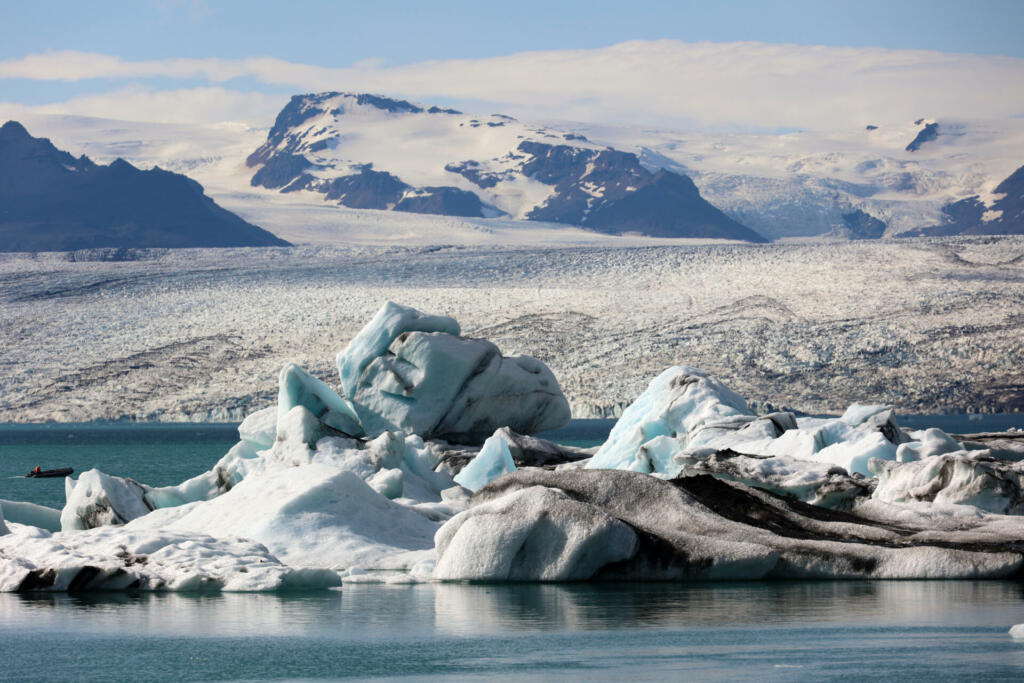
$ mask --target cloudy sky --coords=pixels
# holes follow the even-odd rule
[[[155,121],[200,122],[242,120],[266,126],[292,93],[326,90],[367,91],[456,106],[480,113],[501,112],[534,119],[567,119],[686,128],[758,130],[829,129],[919,118],[999,118],[1024,116],[1024,4],[1021,0],[753,1],[632,1],[385,2],[133,1],[27,3],[2,0],[4,22],[0,23],[0,115],[13,116],[24,110]]]

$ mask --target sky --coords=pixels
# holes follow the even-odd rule
[[[593,1],[405,2],[155,0],[34,3],[0,0],[0,114],[25,110],[156,121],[207,122],[236,119],[266,126],[291,94],[320,90],[369,91],[488,113],[498,111],[523,117],[719,129],[805,129],[902,120],[908,116],[998,118],[1024,116],[1024,0],[857,0],[844,0]]]

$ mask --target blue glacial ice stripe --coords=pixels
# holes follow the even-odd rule
[[[494,479],[504,474],[517,471],[507,443],[498,433],[487,439],[478,453],[473,459],[454,479],[456,483],[474,492],[478,490]]]
[[[461,330],[458,323],[453,317],[426,315],[413,308],[387,301],[371,321],[353,338],[345,349],[338,354],[336,359],[343,391],[347,397],[354,397],[357,382],[369,363],[386,352],[391,345],[401,334],[412,331],[445,333],[458,336]]]

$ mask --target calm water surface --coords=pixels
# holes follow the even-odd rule
[[[501,677],[540,680],[873,680],[1021,680],[1024,676],[1024,641],[1014,641],[1005,633],[1011,624],[1024,621],[1024,586],[1018,582],[797,582],[722,584],[473,585],[353,586],[318,594],[272,595],[259,594],[102,596],[0,595],[0,654],[5,680],[197,680],[387,678],[487,679]]]

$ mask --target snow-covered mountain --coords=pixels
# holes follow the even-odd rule
[[[652,180],[663,170],[690,177],[702,197],[736,221],[769,238],[871,238],[938,229],[945,234],[967,231],[1020,232],[1019,214],[998,206],[1015,170],[1024,165],[1024,119],[877,121],[852,130],[753,133],[689,132],[568,122],[533,125],[496,116],[468,116],[412,105],[423,112],[391,112],[357,102],[341,117],[347,127],[336,136],[309,118],[296,145],[324,143],[319,151],[300,154],[323,161],[325,168],[308,167],[291,179],[310,176],[310,189],[285,192],[250,183],[267,165],[247,166],[254,149],[275,156],[290,145],[287,131],[278,140],[271,131],[228,122],[208,125],[158,124],[66,116],[18,115],[32,130],[52,138],[61,148],[106,163],[121,157],[141,168],[158,166],[194,177],[220,205],[290,241],[305,244],[422,245],[441,244],[637,244],[649,238],[623,238],[545,221],[521,219],[561,190],[515,171],[526,159],[501,158],[527,140],[584,155],[614,149],[637,157],[640,174],[649,173]],[[458,207],[457,197],[480,205],[480,215],[508,214],[487,218],[353,208],[339,204],[342,191],[348,204],[359,205],[368,198],[355,189],[371,172],[385,173],[411,188],[405,207],[422,211]],[[579,212],[598,190],[566,173],[566,198],[584,198],[584,202],[568,202]],[[982,218],[969,225],[955,218],[963,200]],[[312,187],[344,175],[349,178],[332,186],[334,200]],[[598,218],[614,214],[604,210],[591,218],[590,226],[599,229]],[[440,186],[460,191],[424,192]]]
[[[634,232],[656,237],[702,237],[736,239],[759,242],[765,239],[704,200],[689,177],[672,169],[653,169],[643,165],[635,154],[592,143],[580,134],[527,125],[505,115],[471,116],[449,108],[429,107],[374,95],[330,92],[295,96],[280,113],[264,144],[249,156],[246,163],[255,170],[251,185],[289,193],[306,190],[345,207],[478,218],[504,216],[520,219],[578,225],[613,234]]]
[[[895,235],[953,223],[947,207],[966,198],[976,197],[982,213],[991,209],[1001,191],[996,188],[1024,163],[1024,119],[956,121],[924,118],[900,123],[870,123],[859,129],[822,132],[803,131],[780,134],[732,134],[671,131],[576,124],[574,130],[597,142],[637,153],[642,163],[652,168],[671,168],[690,175],[704,197],[737,220],[771,239],[831,235],[858,238]],[[990,226],[995,233],[1024,232],[1024,223]],[[959,234],[953,225],[942,234]]]

